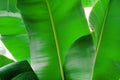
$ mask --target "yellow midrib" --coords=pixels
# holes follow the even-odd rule
[[[101,43],[101,41],[103,34],[104,28],[106,21],[107,16],[109,8],[108,6],[107,9],[107,10],[105,14],[105,18],[103,22],[103,24],[101,30],[100,35],[97,46],[96,52],[97,54]],[[109,7],[109,4],[108,5]]]
[[[50,6],[48,0],[46,0],[46,2],[48,9],[50,17],[52,27],[54,35],[54,37],[56,45],[57,52],[58,54],[57,53],[59,62],[60,68],[60,69],[62,80],[64,80],[64,74],[63,70],[62,63],[60,55],[60,50],[58,41],[56,31],[54,22],[53,17]]]
[[[103,35],[104,28],[106,21],[106,20],[108,13],[110,1],[107,6],[105,16],[102,26],[99,38],[96,49],[96,55],[94,59],[94,62],[92,72],[92,76],[93,74],[95,65],[96,61],[96,60],[100,46]],[[93,75],[92,78],[93,80]]]

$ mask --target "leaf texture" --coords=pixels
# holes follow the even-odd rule
[[[0,68],[0,80],[9,80],[7,79],[12,80],[38,80],[37,76],[36,76],[31,67],[27,61],[22,61],[18,62],[12,63]],[[22,79],[21,77],[22,75]]]
[[[30,58],[29,43],[29,38],[25,27],[22,19],[15,5],[16,5],[16,0],[0,0],[0,5],[1,3],[0,8],[0,33],[2,37],[1,38],[2,41],[10,52],[14,57],[15,59],[19,61],[22,60],[26,60],[26,58],[29,62]]]
[[[82,64],[82,62],[83,61],[79,62],[81,57],[73,56],[71,56],[71,54],[75,53],[80,56],[83,54],[89,54],[85,56],[85,59],[89,59],[84,62],[83,62],[86,66],[88,64],[89,66],[89,62],[92,63],[91,61],[93,56],[94,56],[94,48],[91,38],[89,38],[85,37],[85,41],[84,41],[80,39],[81,37],[89,35],[90,33],[84,13],[82,5],[80,0],[72,0],[71,2],[68,0],[60,0],[62,1],[54,0],[28,0],[30,1],[24,0],[25,1],[18,0],[18,8],[19,8],[25,22],[28,32],[30,36],[31,52],[31,57],[32,65],[38,76],[40,80],[75,80],[73,79],[78,80],[89,79],[92,77],[88,75],[91,75],[91,66],[90,64],[89,70],[85,68],[86,69],[82,71],[82,68],[77,66],[76,67],[69,65],[72,67],[71,68],[67,66],[67,64],[72,63],[76,64],[75,65],[79,64],[78,65]],[[77,42],[76,42],[78,39],[82,41],[78,44],[78,46],[83,46],[82,42],[84,43],[89,42],[90,39],[90,44],[86,44],[83,52],[81,47],[79,47],[77,48]],[[74,75],[75,70],[72,71],[72,69],[74,69],[78,70],[78,73],[76,72],[77,75],[72,76],[72,72]],[[76,52],[71,53],[71,48],[75,48]],[[79,77],[78,75],[82,75],[80,74],[86,75],[88,76]],[[88,50],[89,47],[92,51],[93,50],[92,52],[87,52]],[[72,62],[68,60],[73,58],[73,60],[74,61]],[[70,58],[68,57],[70,54],[71,57]],[[82,51],[79,52],[79,49]],[[86,70],[86,73],[83,72]],[[77,61],[76,63],[74,62],[76,61]],[[76,58],[76,60],[75,60],[74,59]],[[66,74],[69,73],[68,75]]]
[[[97,46],[97,50],[96,53],[97,53],[94,69],[93,76],[93,80],[119,80],[120,78],[120,69],[119,64],[120,66],[120,60],[119,55],[120,57],[119,44],[120,40],[119,36],[120,32],[119,29],[120,31],[120,23],[119,21],[120,17],[120,13],[119,9],[120,5],[119,6],[120,1],[118,0],[99,0],[94,7],[92,11],[90,16],[90,20],[91,24],[95,31],[95,36],[96,36],[95,38]]]

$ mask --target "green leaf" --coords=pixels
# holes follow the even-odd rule
[[[29,60],[30,59],[29,44],[29,39],[24,25],[21,18],[14,16],[9,16],[11,15],[10,11],[9,13],[5,12],[4,14],[10,14],[9,15],[1,16],[0,17],[0,33],[2,37],[1,38],[2,41],[13,56],[15,59],[19,61],[20,60],[27,60],[25,59]],[[2,13],[0,14],[1,15],[4,13]]]
[[[120,57],[119,59],[120,53],[119,55],[120,51],[119,49],[120,37],[119,38],[120,30],[120,13],[119,9],[120,5],[118,4],[120,4],[120,0],[99,0],[94,7],[91,13],[90,18],[90,22],[95,31],[95,36],[97,47],[96,46],[97,50],[96,53],[97,53],[94,69],[93,76],[93,80],[119,80],[120,78]]]
[[[0,80],[9,80],[7,79],[11,80],[38,80],[37,76],[36,76],[31,67],[27,61],[19,61],[21,62],[17,62],[9,64],[1,68],[0,69]],[[25,75],[28,74],[30,75]],[[22,75],[22,79],[21,78]]]
[[[14,62],[14,61],[2,55],[0,55],[0,67],[1,67],[10,63]]]
[[[93,80],[91,79],[92,77],[92,71],[94,58],[95,54],[94,55],[95,51],[95,48],[93,44],[91,35],[87,35],[89,36],[85,36],[81,38],[76,41],[75,42],[70,49],[71,50],[67,53],[69,53],[66,58],[64,65],[65,79],[66,80]]]
[[[74,42],[79,39],[81,42],[77,45],[83,46],[82,42],[85,43],[89,43],[89,39],[88,41],[86,36],[85,41],[81,40],[81,37],[91,34],[90,33],[87,23],[80,0],[71,0],[73,1],[65,0],[60,0],[62,1],[54,0],[23,0],[25,1],[18,0],[18,7],[20,10],[26,25],[28,32],[30,36],[31,51],[31,55],[32,65],[38,76],[41,80],[66,80],[74,80],[75,78],[76,77],[76,80],[85,79],[85,77],[88,79],[92,78],[91,77],[91,67],[92,63],[87,69],[88,70],[84,69],[83,72],[81,67],[75,69],[79,71],[78,73],[75,77],[75,74],[71,79],[71,76],[74,71],[70,71],[66,69],[70,69],[67,65],[69,59],[74,58],[74,59],[77,58],[71,63],[74,63],[76,64],[75,65],[80,64],[82,64],[80,57],[74,56],[69,58],[66,56],[68,56],[71,55],[70,50],[71,48],[75,48],[76,51],[81,51],[80,53],[75,53],[80,55],[84,54],[82,53],[86,54],[85,59],[88,59],[83,62],[86,66],[88,64],[89,66],[89,62],[87,61],[90,60],[90,63],[94,53],[88,52],[88,50],[89,48],[94,50],[93,46],[92,48],[90,47],[94,45],[90,39],[90,44],[85,44],[85,51],[83,51],[82,52],[82,48],[77,49],[73,44],[78,44]],[[85,76],[82,77],[77,75],[79,75],[82,75],[80,74],[87,75],[87,77]],[[68,77],[64,77],[67,76],[67,72],[70,76]],[[88,56],[87,54],[92,54]],[[77,62],[76,63],[74,62],[77,60]],[[64,65],[65,71],[63,68]],[[74,67],[73,67],[74,69],[76,68]],[[86,70],[86,74],[85,72]]]
[[[83,4],[83,6],[87,7],[91,7],[97,0],[81,0]]]
[[[89,18],[91,19],[89,19],[90,23],[90,24],[93,29],[95,33],[96,34],[93,34],[95,44],[97,45],[99,40],[100,40],[100,37],[102,29],[106,21],[106,14],[107,16],[106,12],[108,7],[107,8],[109,1],[110,0],[104,0],[106,1],[100,0],[102,1],[99,0],[94,6],[92,10]]]
[[[20,74],[11,80],[27,80],[25,79],[30,80],[38,80],[38,79],[35,74],[36,73],[34,73],[32,71],[26,72]]]
[[[19,14],[17,9],[16,6],[16,0],[0,0],[0,35],[2,36],[1,39],[3,43],[4,43],[6,47],[10,52],[16,60],[20,61],[21,60],[26,60],[26,58],[29,62],[30,58],[29,43],[29,38],[24,24],[20,14]]]
[[[9,12],[18,12],[18,8],[17,10],[16,5],[17,1],[16,3],[17,0],[0,0],[0,10],[2,11],[6,11],[7,10]]]

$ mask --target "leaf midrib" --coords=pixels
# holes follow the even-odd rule
[[[93,70],[92,74],[93,75],[94,69],[96,61],[96,60],[100,46],[102,37],[103,35],[104,27],[106,23],[106,21],[108,14],[109,10],[110,0],[109,3],[108,3],[106,11],[104,20],[102,26],[102,27],[99,38],[96,48],[96,55],[94,61],[93,69],[92,72]],[[93,79],[93,77],[92,75],[92,79]]]
[[[49,14],[51,22],[53,32],[56,46],[58,58],[60,69],[62,80],[64,80],[64,74],[62,66],[62,62],[60,54],[60,51],[59,44],[56,31],[54,22],[52,13],[48,0],[46,0],[46,2]]]
[[[96,52],[97,54],[101,43],[101,40],[103,35],[104,27],[106,23],[107,15],[108,17],[109,6],[110,2],[109,1],[108,6],[106,10],[105,17],[103,22],[102,27],[99,38],[97,47]]]

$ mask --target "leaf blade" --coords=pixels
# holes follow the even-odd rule
[[[119,74],[119,67],[118,69],[119,62],[120,60],[118,56],[119,56],[119,40],[120,40],[117,36],[119,33],[119,24],[120,26],[119,22],[120,12],[116,10],[119,6],[119,1],[117,0],[109,0],[103,1],[105,0],[100,0],[93,9],[93,11],[99,14],[102,14],[98,16],[97,17],[99,18],[97,19],[96,20],[95,16],[93,17],[95,18],[90,18],[92,23],[93,19],[94,21],[93,28],[94,26],[96,33],[97,36],[96,39],[96,41],[99,41],[99,38],[98,40],[97,38],[99,35],[99,31],[101,31],[102,31],[102,37],[101,38],[100,45],[99,45],[97,54],[96,59],[94,70],[93,76],[93,80],[97,80],[101,79],[106,80],[118,80],[120,76],[119,77],[120,72]],[[101,25],[102,23],[104,27],[104,28],[103,32],[101,28],[103,26],[100,26],[102,25],[96,26],[98,25],[98,19]],[[106,16],[104,16],[107,11],[107,15],[106,20],[105,17]],[[94,14],[95,13],[91,13],[91,15],[94,15]],[[104,18],[105,20],[105,24],[104,24]],[[103,10],[99,9],[102,8],[103,8]],[[108,8],[108,13],[107,10]],[[95,25],[94,24],[97,24],[97,25]],[[116,26],[115,28],[113,27]],[[98,30],[96,29],[99,28]],[[98,11],[100,12],[97,12]],[[108,76],[105,76],[106,75]]]
[[[66,59],[66,56],[70,53],[67,53],[74,42],[78,39],[89,34],[91,34],[90,33],[84,13],[83,9],[79,0],[76,0],[69,2],[69,0],[64,0],[60,1],[52,0],[53,1],[48,0],[51,11],[49,12],[51,12],[49,15],[48,8],[45,1],[43,0],[38,0],[22,1],[18,0],[18,7],[20,10],[25,22],[27,28],[30,36],[31,49],[32,63],[33,67],[40,79],[42,79],[49,80],[47,79],[56,80],[61,80],[61,75],[59,63],[57,55],[58,53],[57,54],[55,39],[54,40],[55,35],[54,35],[51,23],[50,15],[51,14],[54,21],[52,21],[52,23],[54,22],[56,34],[59,45],[61,58],[62,63],[62,67]],[[30,11],[33,10],[32,12]],[[64,76],[66,75],[65,73]],[[39,61],[39,65],[38,63]],[[31,13],[28,13],[29,12]],[[41,65],[43,66],[40,66]],[[55,75],[57,76],[54,76]]]
[[[27,34],[26,29],[23,23],[21,18],[17,16],[13,16],[13,14],[16,14],[11,12],[4,12],[3,14],[1,10],[0,17],[0,22],[1,20],[0,27],[1,25],[0,29],[1,39],[2,41],[10,52],[15,58],[17,60],[24,60],[28,59],[26,60],[30,61],[29,44],[29,38]],[[18,14],[20,13],[15,13]],[[10,24],[5,24],[8,23]]]
[[[4,66],[10,63],[14,62],[14,61],[2,55],[0,55],[0,67]]]

